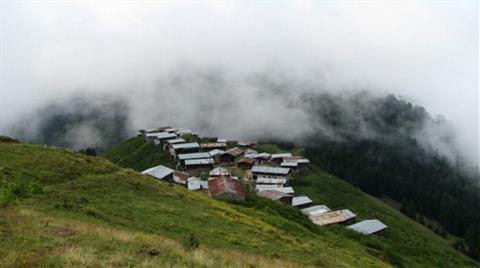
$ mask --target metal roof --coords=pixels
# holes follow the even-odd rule
[[[289,194],[274,190],[265,190],[257,192],[257,196],[258,196],[266,198],[273,200],[278,200],[284,197],[293,197],[291,196],[293,195]]]
[[[181,138],[176,138],[178,139],[172,139],[165,141],[169,144],[172,144],[183,143],[187,142],[185,140]]]
[[[292,206],[299,206],[312,203],[312,201],[309,197],[305,196],[296,196],[298,197],[293,197],[292,202]]]
[[[210,195],[215,197],[216,196],[224,194],[231,194],[236,195],[242,199],[244,199],[245,195],[244,189],[243,188],[239,181],[232,178],[228,176],[219,176],[221,177],[217,177],[209,179],[208,184],[208,191]]]
[[[271,159],[278,159],[286,157],[292,157],[292,154],[290,153],[280,153],[276,154],[271,154]]]
[[[356,214],[347,209],[343,210],[333,211],[317,215],[310,215],[309,217],[314,224],[321,225],[321,226],[326,225],[345,222],[346,221],[355,217],[356,217]]]
[[[298,165],[298,163],[296,162],[282,162],[281,165],[281,167],[297,167]]]
[[[210,171],[209,175],[212,176],[230,175],[230,172],[226,169],[221,167],[217,167]]]
[[[310,160],[309,159],[293,157],[286,157],[288,158],[283,158],[283,162],[295,162],[299,164],[306,164],[310,163]]]
[[[160,132],[158,133],[148,133],[147,132],[146,137],[153,137],[160,140],[165,139],[176,138],[176,135],[172,133],[164,132]]]
[[[226,143],[217,142],[215,143],[204,143],[200,144],[200,147],[203,148],[212,148],[225,147],[227,146]]]
[[[225,153],[225,151],[219,149],[215,149],[209,152],[210,156],[215,157],[213,156],[221,155]]]
[[[271,155],[271,154],[263,152],[264,153],[259,153],[255,155],[255,158],[259,159],[257,158],[269,159]]]
[[[267,166],[253,166],[251,170],[253,172],[251,173],[256,173],[273,174],[286,175],[289,173],[290,169],[286,168],[273,167]]]
[[[327,206],[323,205],[317,205],[302,209],[301,208],[301,212],[306,215],[319,215],[324,213],[327,212],[331,211]]]
[[[198,147],[200,147],[198,143],[194,142],[195,143],[185,143],[177,144],[173,144],[172,147],[174,150],[181,149],[200,148]]]
[[[264,185],[260,184],[255,186],[255,190],[258,192],[259,191],[271,190],[278,191],[283,193],[292,194],[294,193],[294,189],[291,187],[284,187],[280,185],[270,184],[272,185]]]
[[[280,184],[282,185],[286,183],[287,181],[287,179],[272,178],[264,177],[257,177],[256,182],[258,184]]]
[[[174,171],[173,174],[173,178],[174,182],[182,184],[186,184],[189,177],[189,174],[184,172],[178,171]]]
[[[365,220],[349,226],[347,228],[351,229],[360,233],[369,235],[385,229],[388,227],[380,221],[376,219],[372,219],[370,220]]]
[[[238,147],[233,147],[235,148],[232,148],[226,151],[226,153],[231,155],[235,157],[237,157],[244,153],[244,150]]]
[[[210,154],[206,152],[201,152],[197,153],[194,153],[178,154],[178,158],[179,160],[196,159],[206,158],[210,158]]]
[[[189,159],[185,160],[185,166],[203,165],[213,164],[216,162],[211,158],[204,158],[200,159]]]
[[[158,179],[162,179],[168,176],[174,172],[174,170],[162,165],[158,165],[160,166],[153,167],[142,171],[142,174],[152,176]]]

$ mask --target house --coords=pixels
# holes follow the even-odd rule
[[[147,129],[139,130],[140,133],[145,136],[148,133],[153,133],[164,132],[166,128],[167,129],[171,127],[170,126],[166,126],[164,127],[160,127]]]
[[[208,191],[209,195],[215,198],[226,199],[238,201],[243,201],[245,198],[245,193],[243,187],[239,181],[232,178],[228,176],[221,176],[210,179],[208,182]]]
[[[256,160],[253,158],[245,157],[243,157],[237,161],[237,167],[243,170],[251,169],[254,164],[255,164]]]
[[[296,162],[287,162],[283,161],[285,162],[281,162],[280,166],[286,168],[291,168],[289,169],[293,170],[297,169],[298,165],[298,163]]]
[[[160,165],[145,170],[141,172],[142,174],[150,176],[160,180],[173,181],[173,174],[174,170],[162,165]]]
[[[146,140],[152,142],[152,141],[157,145],[169,139],[173,139],[177,137],[176,134],[172,133],[164,132],[156,132],[154,133],[146,133],[145,136]]]
[[[216,149],[209,151],[210,157],[215,158],[213,159],[217,160],[217,157],[225,153],[225,151],[223,150]]]
[[[253,177],[254,181],[255,180],[260,176],[264,177],[279,178],[284,178],[289,175],[290,169],[286,168],[272,167],[268,166],[254,165],[251,170]]]
[[[279,153],[275,154],[271,154],[270,159],[272,162],[281,163],[283,160],[283,158],[292,157],[292,154],[290,153]]]
[[[314,206],[313,206],[301,209],[301,212],[306,215],[309,216],[313,216],[318,215],[331,211],[327,206],[323,205],[316,205]]]
[[[226,144],[227,143],[227,139],[225,139],[217,138],[217,142],[220,143],[225,143]]]
[[[190,177],[188,173],[183,172],[179,171],[174,171],[173,174],[173,181],[178,184],[187,185],[188,178]]]
[[[380,221],[376,219],[373,219],[369,220],[365,220],[354,224],[347,227],[347,228],[366,235],[370,235],[373,234],[383,236],[387,226]]]
[[[280,185],[274,185],[262,184],[258,184],[255,186],[255,190],[258,192],[268,190],[272,190],[288,194],[294,194],[294,189],[291,187],[284,187]]]
[[[257,192],[257,196],[270,199],[275,201],[279,201],[286,204],[291,204],[291,201],[294,195],[285,193],[279,191],[271,190],[263,190],[265,191],[261,191]]]
[[[192,135],[194,134],[192,130],[188,129],[179,128],[176,133],[180,136],[185,135]]]
[[[256,183],[257,185],[261,184],[274,185],[278,185],[282,186],[286,184],[287,180],[287,178],[272,178],[260,176],[258,178],[257,176]]]
[[[293,197],[292,202],[292,206],[299,208],[305,208],[309,207],[312,203],[312,201],[309,197],[305,196],[296,196],[298,197]]]
[[[249,141],[243,142],[239,141],[237,144],[237,146],[247,148],[255,148],[257,144],[257,142],[253,141]]]
[[[255,158],[257,163],[259,164],[263,164],[268,162],[270,160],[271,154],[270,154],[263,152],[265,153],[258,153],[253,157]]]
[[[211,158],[203,158],[199,159],[188,159],[184,161],[184,166],[186,170],[188,170],[189,173],[194,176],[199,176],[204,172],[206,172],[212,169],[213,169],[213,164],[216,162]]]
[[[217,142],[215,143],[204,143],[200,144],[200,146],[203,152],[208,152],[216,149],[221,150],[226,150],[227,145],[225,144],[227,143],[221,143]]]
[[[215,168],[209,172],[210,177],[226,176],[230,176],[231,175],[230,173],[227,169],[220,167],[216,167],[218,168]]]
[[[293,157],[289,157],[283,158],[283,162],[296,162],[297,164],[297,168],[302,169],[308,168],[310,165],[310,161],[309,159],[305,159],[300,157],[295,157],[295,156]]]
[[[235,147],[228,150],[223,154],[217,157],[218,161],[222,163],[229,163],[233,162],[238,159],[243,155],[244,151],[244,150],[238,147]]]
[[[180,166],[184,166],[185,164],[185,160],[197,159],[210,158],[210,154],[205,152],[196,152],[198,153],[194,153],[178,154],[177,157]]]
[[[187,189],[190,190],[195,190],[208,189],[208,183],[207,181],[203,181],[196,177],[189,177],[187,183]]]
[[[171,128],[167,128],[163,130],[166,132],[171,133],[175,133],[176,135],[177,129],[173,128],[169,127]]]
[[[170,139],[165,141],[164,146],[164,150],[168,150],[171,145],[176,144],[183,143],[187,142],[182,138],[173,138],[175,139]]]
[[[175,159],[178,154],[191,153],[198,152],[200,147],[198,143],[194,142],[192,143],[181,143],[173,144],[171,145],[169,150],[171,155],[172,155]]]
[[[317,215],[313,215],[309,216],[310,220],[314,223],[321,226],[333,224],[344,224],[348,225],[354,223],[355,221],[356,214],[347,209],[343,210],[341,210],[328,212]]]

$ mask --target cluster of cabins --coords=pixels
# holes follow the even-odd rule
[[[355,223],[356,214],[347,209],[332,211],[326,205],[314,205],[311,199],[306,195],[295,196],[295,191],[290,185],[292,173],[298,172],[309,168],[310,160],[287,153],[272,154],[255,151],[256,142],[246,142],[228,141],[224,139],[199,139],[198,134],[187,129],[177,129],[169,127],[158,128],[140,131],[146,140],[154,143],[170,153],[171,157],[177,161],[176,171],[161,165],[147,169],[141,173],[160,179],[183,185],[190,190],[197,190],[206,189],[211,197],[240,201],[245,199],[245,184],[255,185],[255,191],[258,196],[281,202],[297,208],[314,223],[321,226],[336,224],[342,224],[353,230],[363,234],[383,234],[387,226],[378,220],[374,219]],[[243,180],[233,176],[227,167],[245,171]],[[205,142],[197,142],[201,140]]]

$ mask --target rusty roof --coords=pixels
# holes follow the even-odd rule
[[[256,160],[253,158],[246,157],[242,157],[237,163],[244,163],[251,164],[255,164]]]
[[[240,183],[239,181],[234,179],[229,176],[220,176],[218,177],[209,179],[208,184],[208,189],[209,195],[214,197],[223,194],[227,193],[231,194],[238,195],[243,198],[244,198],[245,194],[243,187]]]
[[[186,184],[188,180],[189,176],[190,177],[188,173],[183,172],[179,171],[174,171],[173,175],[174,177],[174,181],[178,183]]]
[[[232,148],[226,151],[226,153],[231,155],[235,157],[237,157],[243,154],[244,152],[244,150],[238,147],[233,147],[235,148]]]

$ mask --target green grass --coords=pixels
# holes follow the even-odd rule
[[[152,143],[147,143],[141,135],[130,139],[104,152],[101,156],[106,158],[120,166],[134,169],[138,171],[142,171],[148,168],[162,164],[171,168],[175,168],[176,164],[174,160],[171,159],[169,153],[163,150],[160,146],[156,146]]]
[[[380,220],[388,226],[385,237],[381,238],[353,234],[342,228],[333,227],[332,230],[339,234],[344,234],[357,240],[367,248],[369,253],[384,258],[389,258],[393,264],[404,267],[413,267],[422,264],[432,267],[446,267],[477,266],[477,263],[452,248],[447,241],[420,224],[405,216],[395,209],[381,201],[364,193],[350,184],[320,170],[316,167],[313,171],[296,175],[293,184],[296,194],[307,194],[316,204],[324,204],[333,209],[349,209],[358,215],[357,220],[371,219],[375,218]]]
[[[59,148],[22,144],[0,143],[0,194],[6,193],[9,197],[0,210],[0,266],[48,267],[80,266],[84,267],[113,266],[131,266],[154,267],[164,266],[197,267],[288,267],[311,266],[336,267],[388,267],[393,265],[409,267],[464,267],[478,264],[449,248],[445,241],[386,205],[343,182],[318,171],[296,180],[296,191],[308,191],[312,198],[333,208],[349,207],[363,218],[375,216],[390,225],[386,238],[363,237],[339,227],[325,228],[314,225],[297,210],[289,206],[256,197],[249,193],[244,203],[228,203],[210,198],[205,192],[191,192],[180,186],[158,181],[129,169],[123,169],[100,157],[89,157]],[[117,153],[122,163],[134,163],[128,156],[136,156],[135,152],[152,150],[157,156],[139,158],[144,163],[161,163],[162,154],[138,138],[134,138],[107,153],[114,159]],[[182,241],[192,233],[200,245],[195,251],[182,248]]]

